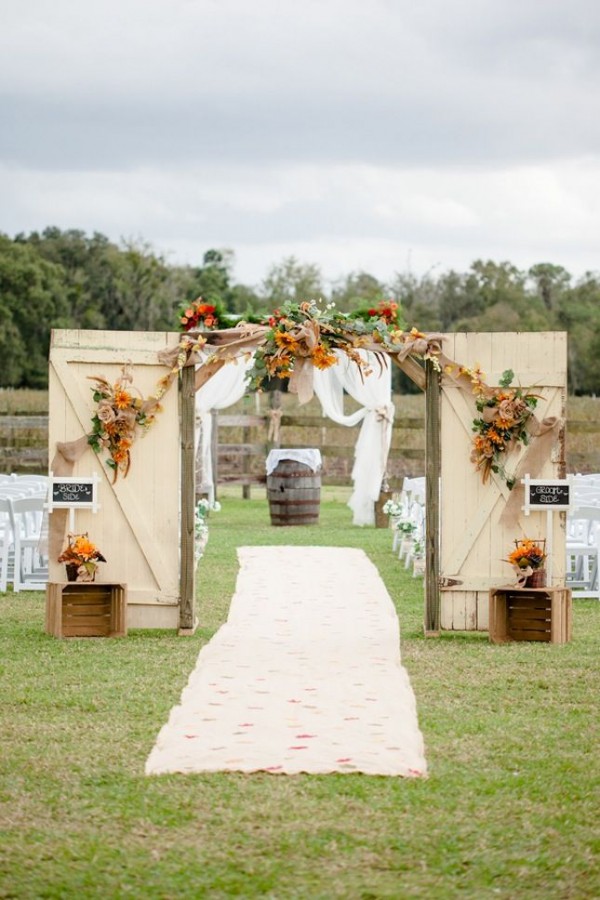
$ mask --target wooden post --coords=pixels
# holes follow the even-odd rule
[[[250,472],[250,458],[248,445],[250,444],[251,436],[251,432],[249,426],[244,426],[242,434],[243,453],[242,462],[242,470],[244,475],[248,476]],[[249,483],[244,483],[242,487],[242,495],[243,499],[251,499],[251,487]]]
[[[270,402],[270,409],[274,415],[281,417],[282,392],[277,389],[270,392],[269,398]],[[279,429],[277,429],[278,439],[270,441],[269,449],[279,449],[281,445],[279,434]]]
[[[213,500],[216,501],[218,492],[217,488],[218,484],[218,449],[219,445],[218,422],[218,412],[214,408],[211,412],[212,423],[211,436],[211,454],[213,478],[213,483],[214,493]]]
[[[424,630],[426,635],[437,636],[440,632],[440,614],[441,610],[439,577],[440,573],[439,539],[440,527],[440,496],[439,485],[441,469],[441,448],[440,437],[441,397],[440,376],[431,361],[427,359],[425,368],[426,388],[425,405],[426,409],[425,436],[426,492],[425,613]]]
[[[179,635],[192,635],[198,625],[195,609],[195,457],[194,451],[195,405],[194,366],[183,367],[180,386],[181,430],[181,526],[180,612]]]

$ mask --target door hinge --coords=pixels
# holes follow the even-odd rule
[[[452,587],[458,585],[462,585],[463,581],[458,579],[446,577],[441,576],[438,581],[439,587],[444,588]]]

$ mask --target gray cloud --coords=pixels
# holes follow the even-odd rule
[[[0,229],[10,233],[54,224],[102,231],[114,239],[123,234],[141,234],[182,257],[202,243],[244,247],[244,259],[281,249],[315,250],[328,264],[350,244],[352,259],[363,240],[366,260],[404,259],[412,246],[425,263],[512,251],[537,262],[540,250],[565,255],[580,267],[598,267],[591,237],[600,227],[596,178],[600,164],[600,122],[595,109],[600,91],[600,5],[594,0],[504,0],[422,0],[418,3],[401,0],[306,0],[301,4],[254,0],[112,0],[93,6],[72,0],[34,0],[5,10],[0,42],[0,187],[4,200]]]

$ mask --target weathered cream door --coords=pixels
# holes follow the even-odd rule
[[[131,453],[131,468],[126,478],[119,476],[115,484],[103,458],[88,447],[74,466],[73,474],[83,476],[97,472],[100,477],[99,496],[100,510],[95,514],[88,510],[75,511],[76,532],[88,532],[91,540],[100,548],[107,560],[100,568],[99,581],[126,583],[128,588],[128,627],[154,627],[177,628],[179,623],[180,582],[180,440],[177,381],[163,399],[156,423],[134,443]],[[53,460],[56,442],[73,441],[90,432],[95,406],[89,376],[104,376],[112,383],[118,380],[123,364],[129,361],[133,364],[134,385],[145,398],[156,391],[157,381],[168,372],[158,361],[157,352],[177,346],[178,334],[168,333],[119,332],[56,330],[52,334],[49,381],[49,459]],[[52,513],[49,518],[50,545],[66,544],[65,514]],[[51,582],[64,581],[64,566],[51,558],[49,578]]]
[[[440,622],[442,629],[469,630],[487,630],[488,624],[489,588],[515,582],[511,566],[503,561],[514,546],[514,540],[521,537],[545,538],[548,520],[544,512],[523,515],[524,492],[519,480],[511,492],[501,478],[495,475],[485,484],[470,462],[472,423],[477,414],[473,397],[444,377],[442,381],[441,413],[440,558],[441,609]],[[513,369],[515,376],[514,383],[541,395],[536,411],[536,419],[557,416],[563,423],[553,430],[541,468],[531,477],[546,478],[564,477],[564,428],[566,397],[567,346],[565,333],[523,333],[447,334],[443,344],[445,353],[458,363],[470,367],[481,366],[487,385],[497,386],[505,369]],[[555,513],[553,519],[552,581],[555,585],[564,582],[565,558],[565,514]],[[513,472],[518,465],[522,474],[526,474],[537,438],[533,438],[529,446],[512,452],[507,460],[507,470]],[[511,524],[504,521],[506,504],[513,492],[518,492],[517,516]]]

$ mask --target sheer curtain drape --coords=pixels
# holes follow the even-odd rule
[[[253,354],[248,357],[239,358],[235,361],[227,363],[196,392],[195,399],[196,421],[196,454],[200,453],[204,485],[214,488],[214,481],[211,450],[212,428],[212,420],[211,411],[226,408],[238,402],[244,395],[246,388],[246,375],[253,363]]]
[[[357,525],[372,525],[375,520],[374,505],[379,496],[382,482],[386,469],[391,440],[394,409],[391,399],[391,366],[389,362],[380,363],[375,355],[366,351],[360,351],[373,371],[370,375],[361,375],[359,367],[344,354],[338,353],[338,364],[325,370],[314,370],[314,389],[321,403],[324,414],[339,424],[353,426],[363,421],[355,448],[355,460],[352,473],[354,488],[348,505],[353,509],[353,523]],[[345,415],[343,399],[344,390],[363,407],[351,415]]]

